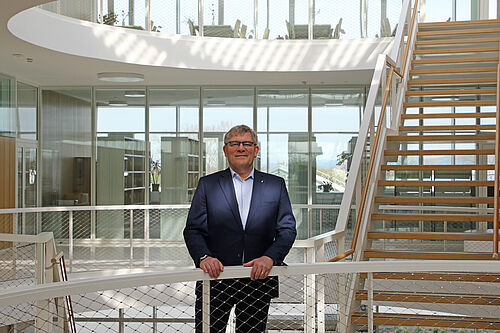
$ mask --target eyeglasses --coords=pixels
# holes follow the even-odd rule
[[[252,147],[257,144],[253,143],[255,142],[247,141],[230,141],[225,144],[229,145],[231,147],[239,147],[241,143],[244,146],[242,147],[248,148]]]

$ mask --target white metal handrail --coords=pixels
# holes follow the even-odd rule
[[[138,287],[152,285],[205,280],[210,280],[209,276],[200,269],[194,269],[170,270],[131,274],[116,276],[101,276],[94,278],[84,279],[33,286],[13,288],[6,290],[0,290],[0,307],[12,306],[23,303],[62,297],[69,295],[89,293],[99,291]],[[367,261],[355,262],[292,264],[285,266],[274,266],[269,276],[285,276],[319,274],[342,274],[375,272],[458,272],[481,273],[500,273],[500,261],[483,261],[435,260],[437,261],[394,261],[372,262]],[[225,267],[219,278],[224,279],[249,277],[251,268],[239,266]]]
[[[335,231],[339,232],[347,230],[348,219],[351,213],[353,201],[354,201],[356,189],[360,183],[361,169],[364,148],[367,144],[370,130],[372,129],[376,111],[376,103],[379,91],[384,80],[385,69],[387,64],[391,65],[391,70],[389,79],[392,80],[392,74],[396,73],[403,78],[396,97],[395,104],[391,110],[392,114],[391,119],[391,127],[396,129],[399,124],[399,115],[402,109],[402,105],[404,98],[404,94],[409,74],[408,68],[410,63],[406,58],[412,53],[417,29],[414,23],[418,1],[415,1],[415,5],[413,15],[409,15],[411,7],[411,0],[406,0],[403,6],[400,21],[392,55],[397,57],[395,60],[388,56],[384,55],[379,55],[367,100],[359,135],[354,152],[351,167],[347,181],[345,194],[343,196]],[[371,147],[371,152],[376,151],[376,156],[372,156],[371,165],[378,165],[381,160],[382,153],[380,148],[385,143],[386,127],[385,125],[377,129],[378,134],[376,140],[377,147]],[[370,184],[371,179],[365,179],[366,184],[361,205],[362,213],[370,211],[369,207],[363,210],[366,201],[371,206],[369,196],[375,192],[375,188],[374,184]],[[409,40],[411,44],[406,46],[404,56],[402,56],[402,52],[404,45],[404,41],[403,30],[405,25],[412,17]],[[346,254],[349,255],[353,253],[358,239],[357,235],[360,230],[356,230],[351,248]],[[403,62],[402,75],[395,70],[394,65],[402,63]],[[361,222],[366,220],[366,216],[360,217],[357,222],[356,229],[361,228]],[[386,92],[383,103],[387,103],[388,92]],[[372,179],[377,179],[376,172]],[[386,84],[390,88],[390,81]],[[369,176],[371,176],[371,170],[369,170]]]
[[[124,210],[147,210],[178,209],[189,209],[191,204],[156,204],[154,205],[108,205],[86,206],[62,206],[40,207],[16,208],[0,209],[0,215],[5,214],[30,213],[61,212],[78,211],[101,211]],[[340,204],[333,204],[329,205],[323,204],[292,204],[292,209],[335,209],[340,207]]]

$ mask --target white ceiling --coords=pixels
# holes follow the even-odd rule
[[[98,56],[102,59],[91,58],[96,52],[92,52],[96,47],[91,43],[95,36],[80,36],[76,38],[65,29],[60,29],[58,36],[46,29],[49,24],[43,23],[43,27],[38,26],[34,19],[30,21],[18,21],[16,34],[24,36],[35,36],[33,42],[37,44],[42,37],[51,42],[51,49],[62,49],[61,44],[86,48],[87,57],[72,55],[72,49],[64,49],[64,53],[29,43],[14,36],[8,29],[9,19],[24,10],[49,1],[45,0],[17,0],[15,1],[3,1],[0,5],[0,73],[16,77],[20,81],[37,85],[49,86],[110,85],[97,80],[96,73],[109,71],[142,73],[145,77],[144,85],[270,85],[339,84],[343,85],[354,84],[368,84],[371,80],[372,72],[371,65],[338,67],[328,54],[327,70],[290,70],[270,71],[265,68],[258,70],[244,70],[235,66],[220,66],[221,70],[216,66],[209,69],[197,60],[196,55],[191,55],[186,61],[193,68],[175,68],[167,62],[160,65],[150,65],[143,61],[129,61],[117,57],[114,62],[110,56]],[[351,59],[357,54],[362,60],[373,56],[374,49],[367,48],[368,55],[359,56],[359,47],[352,47],[355,41],[340,41],[302,41],[302,43],[311,43],[309,57],[318,58],[326,56],[317,54],[323,44],[327,50],[334,49],[340,45],[351,45],[344,51],[337,53],[340,60]],[[121,34],[129,35],[136,39],[135,33],[144,38],[147,43],[160,43],[172,38],[155,33],[155,39],[148,36],[146,32],[110,27],[104,29],[119,29]],[[382,47],[375,47],[377,53],[390,51],[390,41],[381,39]],[[275,45],[279,43],[293,43],[298,41],[262,41],[238,40],[239,43],[261,42],[274,43],[265,45]],[[203,43],[202,38],[194,37],[181,37],[188,42]],[[64,18],[60,21],[75,25],[75,19]],[[374,40],[358,41],[356,43],[370,43],[374,45]],[[282,62],[293,61],[296,59],[286,59],[286,51]],[[73,45],[61,42],[64,38],[68,39]],[[280,44],[285,48],[293,44]],[[86,22],[83,26],[94,25]],[[179,56],[177,62],[184,60]],[[224,40],[226,44],[232,40]],[[79,55],[84,52],[74,52]],[[344,54],[350,51],[354,54]],[[145,63],[140,65],[135,63]]]

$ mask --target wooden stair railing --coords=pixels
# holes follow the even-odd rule
[[[438,316],[440,315],[422,315],[402,314],[380,313],[374,313],[374,325],[407,326],[436,327],[460,328],[479,329],[500,330],[500,319],[496,319],[476,317]],[[356,312],[352,315],[351,319],[353,323],[364,324],[368,323],[367,313]]]
[[[388,177],[376,181],[379,191],[374,200],[375,204],[385,204],[369,216],[374,225],[366,234],[368,248],[363,251],[365,260],[498,260],[499,256],[500,129],[500,81],[499,46],[500,20],[420,24],[414,54],[418,58],[412,60],[405,103],[398,134],[387,136],[388,147],[383,151],[387,161],[380,166]],[[500,330],[500,317],[487,312],[483,317],[461,315],[458,310],[455,316],[442,315],[454,312],[444,307],[440,314],[409,314],[415,304],[448,304],[470,306],[499,306],[500,295],[484,293],[462,294],[451,285],[448,293],[431,293],[426,290],[405,291],[370,287],[371,283],[366,282],[371,294],[364,290],[357,290],[356,301],[386,306],[387,302],[396,302],[403,307],[408,303],[407,313],[375,313],[357,312],[351,314],[351,323],[399,326],[445,327]],[[487,274],[373,273],[373,278],[424,281],[500,283],[500,274]],[[403,205],[410,213],[398,212],[397,205]],[[440,165],[440,155],[451,161]],[[368,274],[360,274],[360,279],[371,279]],[[405,159],[411,158],[411,165],[404,165]],[[444,225],[444,232],[429,232],[435,228],[442,231]],[[493,233],[485,230],[493,224]],[[446,224],[457,229],[446,230]],[[415,286],[401,282],[401,286]],[[486,246],[477,252],[477,246]],[[441,30],[430,31],[435,27]],[[453,212],[452,207],[460,208]]]
[[[55,257],[51,259],[51,262],[55,271],[54,274],[58,276],[61,281],[68,281],[68,277],[64,258],[64,254],[61,250]],[[75,333],[77,332],[76,325],[73,308],[71,298],[69,295],[64,297],[66,308],[67,316],[66,320],[71,332]]]

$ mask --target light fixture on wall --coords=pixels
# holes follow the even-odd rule
[[[126,90],[124,94],[125,97],[134,98],[138,98],[145,97],[145,92],[142,90]]]
[[[337,106],[343,106],[344,104],[343,105],[342,101],[334,99],[330,99],[325,101],[324,106],[330,107]]]
[[[127,107],[128,105],[128,103],[124,101],[113,100],[109,102],[108,105],[114,107]]]
[[[133,82],[137,82],[144,81],[144,76],[143,74],[135,73],[113,72],[102,72],[97,74],[97,78],[102,81],[120,83]]]
[[[206,104],[208,106],[226,106],[226,103],[224,101],[220,100],[208,100]]]

